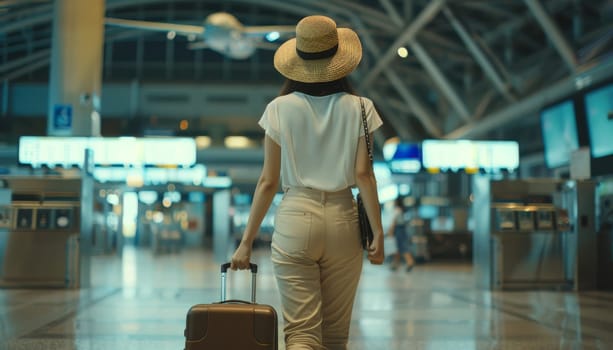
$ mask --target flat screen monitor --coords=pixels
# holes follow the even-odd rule
[[[589,92],[585,96],[585,105],[587,122],[589,133],[591,154],[593,158],[597,158],[606,156],[613,155],[613,84],[608,85]]]
[[[573,101],[568,100],[548,107],[541,111],[541,123],[544,147],[545,159],[546,163],[549,168],[554,168],[570,164],[571,153],[579,148],[577,128]]]

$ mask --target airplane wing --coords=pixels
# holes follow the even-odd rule
[[[244,34],[248,37],[261,37],[269,33],[274,32],[278,32],[281,37],[286,37],[295,35],[295,26],[277,26],[273,25],[271,26],[244,26]]]
[[[105,24],[112,26],[127,28],[148,30],[152,31],[169,32],[173,31],[178,34],[185,35],[202,35],[204,32],[204,27],[200,26],[157,22],[134,20],[111,18],[105,18]]]

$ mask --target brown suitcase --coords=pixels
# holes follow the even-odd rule
[[[186,339],[185,350],[197,350],[201,349],[212,350],[244,350],[257,349],[278,350],[278,336],[277,313],[272,306],[255,303],[256,287],[257,265],[251,263],[252,281],[252,289],[251,302],[239,300],[226,300],[226,273],[231,263],[221,265],[221,302],[209,304],[198,304],[191,307],[187,315],[186,326],[184,333]]]

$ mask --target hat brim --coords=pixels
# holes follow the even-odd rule
[[[352,30],[348,28],[337,28],[339,43],[338,49],[334,56],[329,58],[312,60],[304,60],[297,55],[296,48],[296,39],[294,38],[287,41],[280,46],[275,53],[274,58],[274,68],[285,77],[292,80],[307,83],[328,82],[337,80],[350,74],[357,66],[361,60],[362,54],[362,47],[359,39],[356,33]]]

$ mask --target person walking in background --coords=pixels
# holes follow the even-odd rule
[[[401,255],[406,263],[406,271],[410,272],[415,264],[415,260],[410,251],[410,246],[409,237],[406,230],[405,210],[404,203],[404,197],[398,196],[394,201],[394,211],[391,224],[388,229],[387,235],[395,238],[397,248],[397,252],[394,254],[391,267],[394,271],[399,267]]]
[[[338,28],[331,18],[323,16],[307,16],[296,25],[296,38],[287,41],[275,51],[274,66],[287,80],[279,96],[269,103],[259,123],[265,130],[264,165],[254,193],[251,213],[240,243],[232,257],[231,269],[248,269],[254,238],[277,190],[280,176],[284,197],[277,210],[271,247],[273,267],[282,301],[286,349],[347,349],[351,313],[362,269],[363,253],[360,240],[357,211],[351,188],[358,185],[375,237],[366,254],[372,264],[383,264],[383,234],[376,183],[366,146],[361,114],[361,103],[365,110],[369,134],[381,126],[382,122],[370,99],[356,96],[346,78],[360,62],[362,55],[361,43],[356,33],[349,28]]]

